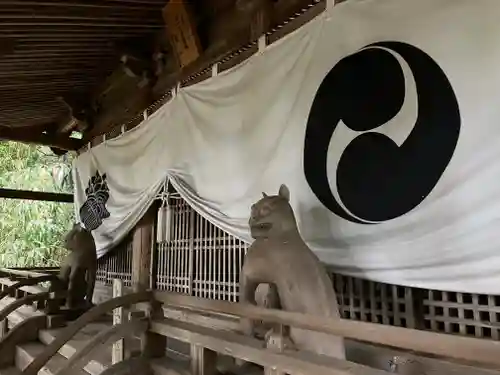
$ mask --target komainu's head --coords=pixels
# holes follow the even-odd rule
[[[270,196],[263,193],[263,198],[261,199],[251,207],[251,213],[249,222],[252,238],[270,238],[276,236],[281,236],[297,230],[297,225],[293,211],[289,203],[290,195],[288,188],[284,185],[281,185],[278,195]]]
[[[65,248],[71,251],[87,249],[90,247],[95,247],[94,239],[90,231],[85,228],[79,223],[75,223],[70,231],[66,235],[64,239],[64,244]]]

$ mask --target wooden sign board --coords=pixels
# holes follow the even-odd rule
[[[185,67],[200,57],[202,50],[194,21],[186,2],[182,0],[170,0],[168,4],[163,8],[163,16],[168,36],[177,59],[181,67]]]

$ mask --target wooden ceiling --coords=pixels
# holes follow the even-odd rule
[[[32,140],[37,143],[51,144],[65,148],[74,148],[76,141],[59,139],[64,137],[53,134],[64,122],[69,120],[69,109],[60,98],[67,96],[90,97],[95,87],[119,64],[116,42],[133,38],[148,38],[164,26],[161,10],[165,6],[166,0],[0,0],[0,138],[7,139]]]
[[[164,11],[169,0],[0,0],[0,140],[13,140],[51,146],[56,153],[62,150],[78,150],[83,144],[82,140],[70,138],[72,126],[76,123],[87,123],[88,113],[92,113],[93,123],[84,132],[84,142],[101,134],[108,134],[113,126],[125,123],[163,94],[184,76],[195,73],[280,25],[286,24],[304,10],[325,0],[175,0],[175,6],[183,9]],[[183,44],[185,35],[193,37],[198,45],[194,60],[185,64],[179,57],[179,44]],[[143,72],[149,72],[150,79],[144,87]],[[158,74],[158,60],[153,61],[161,50],[161,66]],[[190,15],[179,22],[182,13]],[[125,53],[129,58],[128,62],[122,62]],[[166,20],[173,20],[175,24],[165,24]]]

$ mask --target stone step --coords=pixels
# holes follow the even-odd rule
[[[87,342],[100,332],[106,329],[111,325],[107,322],[96,322],[88,325],[79,332],[59,350],[59,354],[65,358],[69,358],[86,345]],[[111,364],[111,348],[107,347],[102,349],[96,356],[84,366],[84,370],[91,375],[98,375],[108,368]],[[39,340],[46,345],[48,345],[55,340],[58,334],[63,329],[52,329],[50,330],[41,330],[39,333]]]
[[[22,371],[39,355],[43,352],[46,346],[39,342],[33,342],[17,346],[15,362],[18,369]],[[67,363],[67,359],[56,353],[38,373],[40,375],[54,375]],[[71,374],[80,375],[89,375],[82,370],[74,369]]]

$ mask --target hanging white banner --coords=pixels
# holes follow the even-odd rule
[[[500,90],[500,45],[495,38],[500,32],[500,2],[496,0],[467,1],[451,0],[350,0],[328,10],[292,34],[275,43],[233,69],[222,72],[205,81],[180,90],[174,98],[135,129],[81,155],[74,164],[76,210],[85,224],[93,228],[100,256],[130,230],[148,208],[168,174],[173,185],[197,211],[218,226],[244,240],[251,241],[247,225],[251,204],[261,197],[261,192],[276,193],[281,183],[288,185],[301,233],[320,258],[338,272],[390,283],[442,290],[500,294],[500,259],[498,227],[500,220]]]

